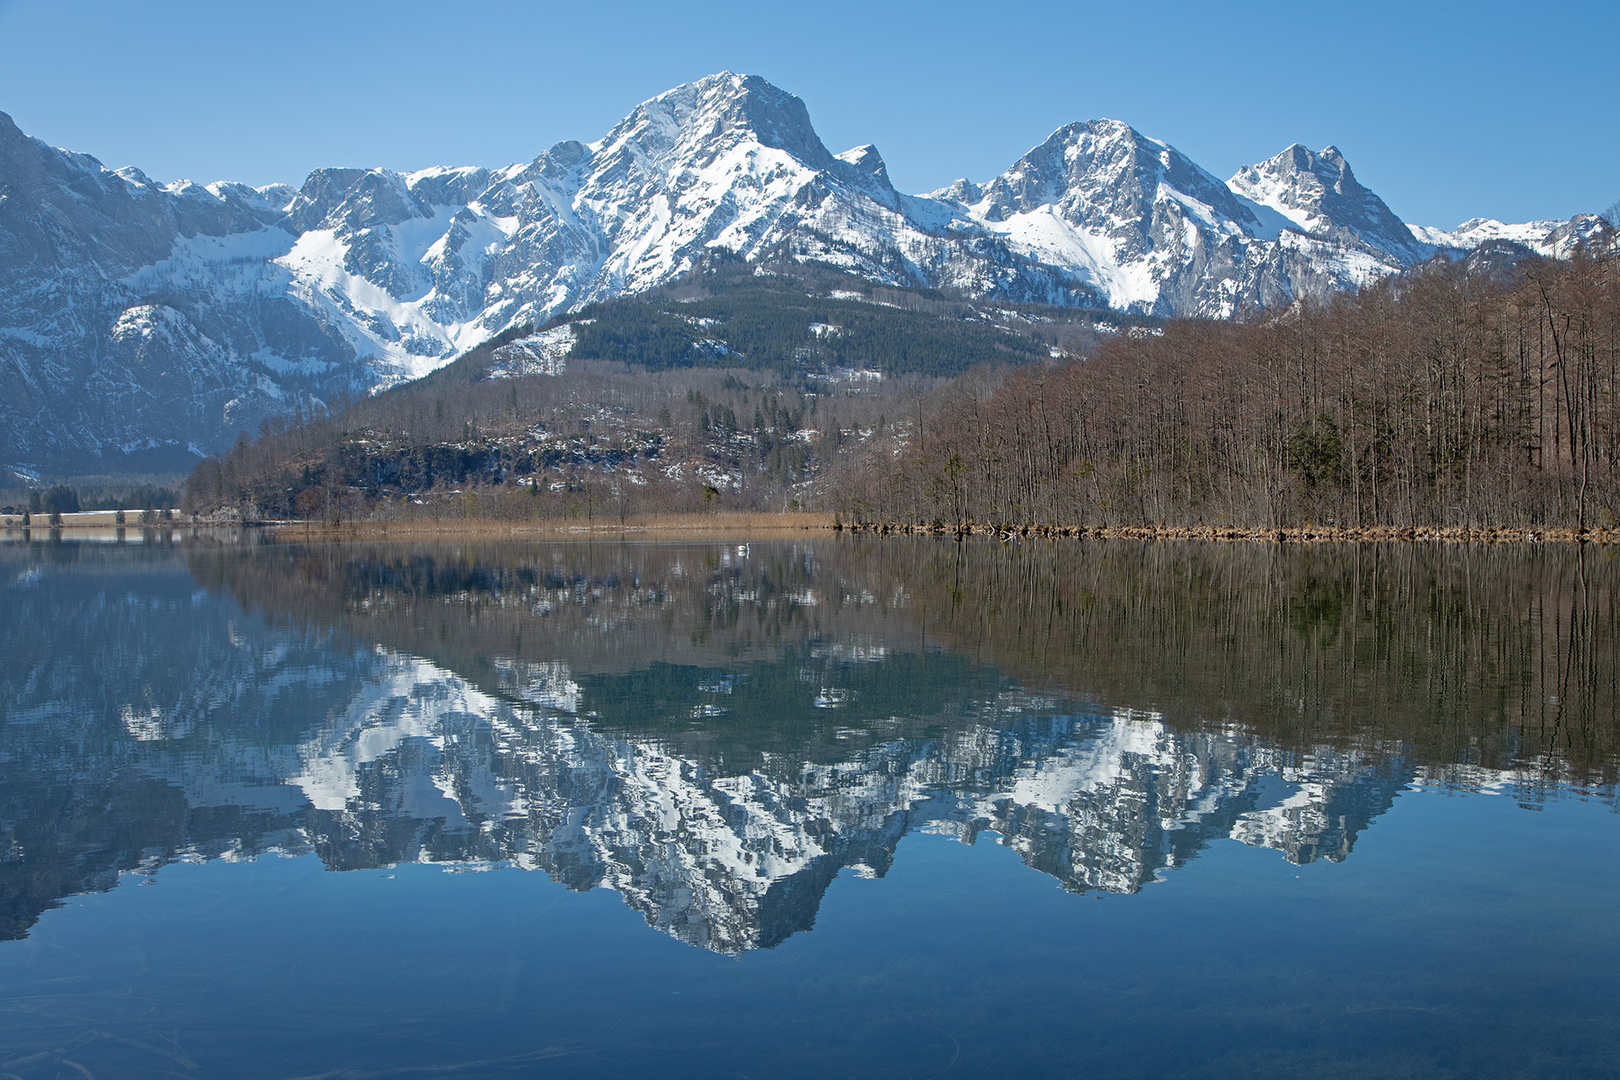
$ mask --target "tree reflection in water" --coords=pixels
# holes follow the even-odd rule
[[[1529,805],[1567,793],[1615,802],[1617,642],[1614,556],[1584,549],[1038,543],[1018,545],[868,539],[749,545],[190,545],[152,549],[33,545],[0,550],[5,581],[0,674],[1,933],[17,938],[65,895],[113,887],[120,873],[185,860],[313,851],[332,870],[417,862],[538,868],[572,889],[612,888],[659,930],[719,953],[770,947],[813,924],[823,893],[842,870],[882,876],[907,832],[943,832],[971,841],[987,831],[1070,891],[1134,892],[1222,837],[1277,850],[1294,862],[1342,858],[1402,790],[1415,785],[1500,790]]]

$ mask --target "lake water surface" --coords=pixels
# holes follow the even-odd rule
[[[1611,1077],[1620,1072],[1620,608],[1620,552],[1571,546],[1227,545],[859,539],[708,544],[305,544],[149,534],[146,543],[21,542],[0,546],[0,1076],[35,1078],[190,1077]]]

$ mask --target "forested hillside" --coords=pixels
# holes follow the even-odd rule
[[[1562,261],[1487,246],[1463,261],[1436,260],[1352,294],[1246,320],[1110,323],[1052,309],[985,308],[929,291],[855,287],[829,270],[766,277],[742,266],[695,275],[676,289],[601,306],[535,333],[521,326],[428,377],[283,430],[274,425],[192,474],[186,504],[197,512],[233,507],[249,517],[349,519],[355,517],[615,518],[654,511],[815,509],[856,522],[916,527],[1494,528],[1587,530],[1620,527],[1620,291],[1612,249],[1582,250]]]
[[[886,288],[842,274],[794,264],[779,264],[762,274],[749,265],[735,263],[693,276],[685,286],[589,307],[567,320],[577,328],[569,358],[620,361],[654,371],[694,367],[735,367],[771,372],[787,383],[844,371],[879,372],[886,376],[955,377],[978,365],[1037,362],[1095,339],[1095,328],[1121,322],[1115,314],[1043,306],[973,303],[932,290]]]
[[[1454,264],[1439,260],[1352,294],[1245,322],[1177,321],[1158,334],[1119,335],[1086,360],[1020,370],[988,395],[964,389],[929,419],[923,436],[898,456],[871,456],[842,486],[843,508],[859,519],[903,523],[1269,528],[1301,525],[1610,528],[1620,522],[1620,292],[1614,251],[1582,251],[1569,260],[1471,258]]]
[[[259,436],[199,465],[187,483],[187,508],[203,514],[225,508],[252,518],[347,520],[356,517],[612,518],[657,511],[831,509],[827,493],[864,452],[898,453],[942,386],[971,370],[992,381],[1008,365],[1040,364],[1146,320],[1056,308],[973,305],[931,290],[883,289],[830,270],[797,266],[762,274],[753,266],[730,264],[693,275],[674,289],[599,305],[540,329],[518,326],[421,379],[318,415],[265,423]]]

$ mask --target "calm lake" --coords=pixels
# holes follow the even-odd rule
[[[216,1077],[1614,1077],[1620,1069],[1620,551],[1577,546],[1227,545],[851,538],[739,543],[314,544],[148,534],[146,542],[0,544],[0,1075],[13,1078]]]

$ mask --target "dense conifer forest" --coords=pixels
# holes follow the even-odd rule
[[[843,370],[951,378],[979,365],[1021,364],[1045,360],[1089,337],[1101,313],[1048,307],[974,304],[928,289],[892,289],[812,268],[783,267],[762,276],[746,265],[731,265],[697,275],[688,286],[588,307],[568,320],[579,328],[569,357],[626,362],[651,372],[705,366],[767,371],[790,383],[812,374]]]

